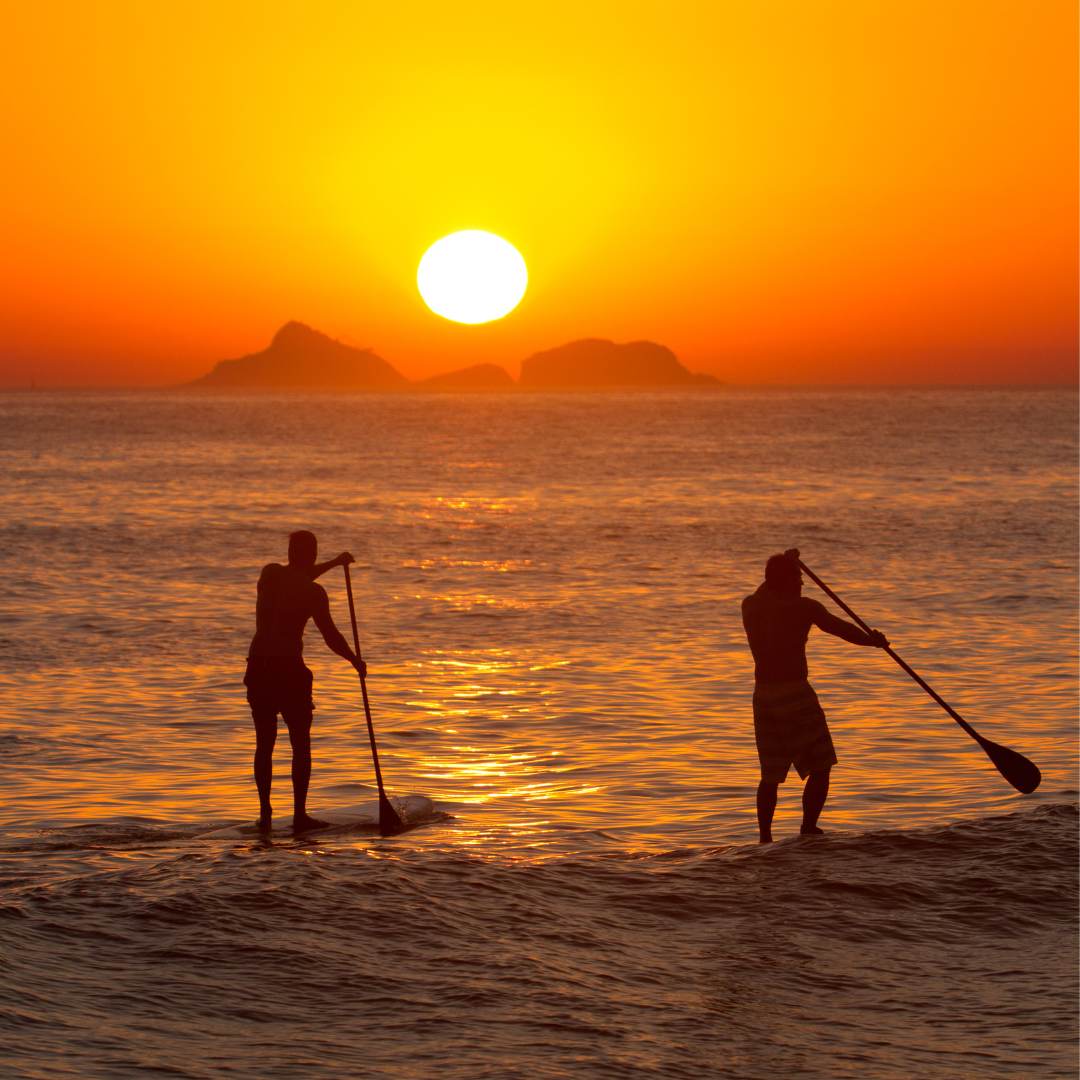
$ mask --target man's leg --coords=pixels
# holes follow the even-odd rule
[[[294,814],[293,825],[294,831],[298,829],[323,827],[326,823],[310,817],[305,809],[311,771],[311,753],[310,732],[312,721],[312,714],[310,709],[286,713],[284,718],[288,727],[292,751],[292,778],[294,802]]]
[[[817,822],[828,796],[830,783],[830,769],[812,771],[807,778],[802,796],[803,816],[801,831],[802,835],[820,835],[823,831],[817,827]]]
[[[757,791],[757,812],[759,828],[760,843],[772,843],[771,826],[777,801],[778,786],[776,782],[767,782],[763,779],[759,784]]]
[[[259,798],[260,808],[259,825],[265,830],[271,827],[272,813],[270,798],[272,779],[272,758],[277,735],[277,713],[253,712],[253,719],[256,735],[256,748],[254,756],[254,776]]]

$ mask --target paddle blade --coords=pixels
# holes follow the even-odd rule
[[[1041,781],[1041,772],[1032,761],[1015,751],[986,739],[980,739],[980,744],[992,762],[1004,778],[1016,789],[1024,794],[1030,794],[1037,789]]]
[[[406,827],[397,811],[385,796],[380,795],[379,804],[379,828],[381,835],[385,836],[403,832]]]

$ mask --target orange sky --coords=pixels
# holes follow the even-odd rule
[[[215,360],[261,349],[281,322],[296,318],[354,345],[370,346],[411,377],[486,360],[516,366],[530,352],[582,336],[660,340],[692,367],[737,382],[1074,381],[1077,338],[1077,14],[1073,0],[916,0],[898,5],[866,0],[575,3],[493,4],[60,3],[16,6],[5,21],[3,214],[5,243],[0,298],[0,385],[167,384],[202,374]],[[427,311],[414,288],[417,260],[432,240],[459,228],[489,228],[514,242],[530,265],[531,287],[521,307],[503,321],[475,328],[448,323]]]

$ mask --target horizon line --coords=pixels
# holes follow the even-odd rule
[[[1009,381],[953,382],[918,382],[738,381],[719,378],[715,387],[691,387],[679,384],[654,386],[637,384],[603,386],[536,388],[517,385],[503,389],[462,389],[442,390],[425,388],[419,380],[406,387],[389,389],[318,387],[195,387],[188,383],[146,384],[121,383],[111,384],[0,384],[0,393],[182,393],[203,396],[212,395],[275,394],[369,395],[376,396],[412,395],[418,392],[427,395],[465,394],[470,396],[485,395],[572,393],[684,393],[700,396],[732,389],[821,389],[844,390],[929,389],[943,390],[1006,389],[1080,389],[1080,373],[1074,381],[1045,380],[1026,382]]]

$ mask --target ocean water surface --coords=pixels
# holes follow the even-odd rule
[[[1077,1076],[1077,393],[1065,390],[737,390],[705,394],[381,395],[2,394],[0,402],[0,1062],[3,1076],[735,1077]],[[438,811],[421,827],[385,840],[366,827],[300,841],[207,837],[256,816],[250,719],[241,682],[259,572],[298,527],[316,531],[325,557],[350,549],[382,769],[393,794],[425,794]],[[1018,796],[956,725],[884,655],[814,633],[808,656],[840,757],[820,839],[798,840],[798,783],[782,786],[773,847],[755,845],[752,667],[738,612],[770,553],[790,546],[986,736],[1030,755],[1045,777],[1034,796]],[[309,627],[306,654],[317,683],[311,811],[370,803],[374,784],[356,678]],[[275,806],[289,813],[288,742],[276,753]],[[348,632],[343,580],[338,570],[323,577],[339,627]]]

